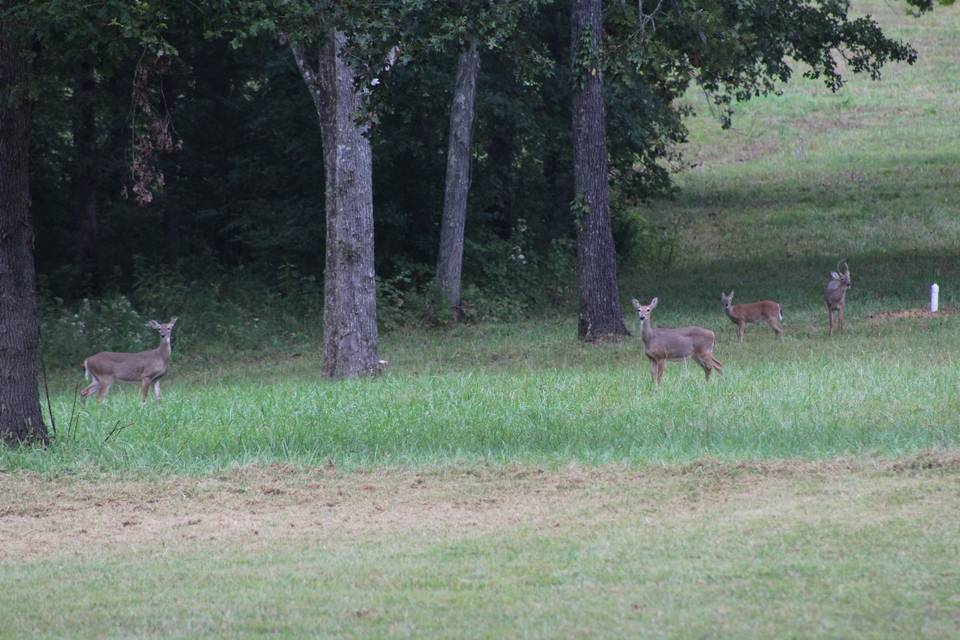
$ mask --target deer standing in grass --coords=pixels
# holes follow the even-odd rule
[[[658,298],[654,297],[649,305],[642,305],[634,298],[632,304],[638,314],[641,324],[641,335],[646,356],[651,362],[651,372],[655,383],[659,385],[663,376],[666,360],[684,360],[691,357],[703,368],[708,381],[713,369],[722,374],[722,363],[713,356],[715,337],[713,332],[703,327],[693,326],[678,328],[662,328],[656,329],[652,326],[651,313],[658,303]]]
[[[837,313],[840,333],[844,334],[845,297],[847,289],[852,288],[852,283],[848,264],[846,259],[838,262],[837,271],[831,272],[831,279],[826,286],[824,292],[824,300],[828,311],[829,335],[832,336],[834,325],[834,314]],[[841,265],[844,266],[841,272]]]
[[[783,331],[780,322],[782,318],[781,305],[775,301],[767,300],[751,303],[733,305],[732,300],[735,292],[732,289],[729,295],[721,292],[721,299],[725,312],[732,322],[737,325],[737,341],[742,344],[745,325],[763,321],[767,323],[778,337],[782,337]]]
[[[101,352],[87,358],[84,362],[85,377],[92,380],[91,384],[81,391],[81,398],[85,399],[93,393],[97,393],[97,398],[100,402],[109,391],[114,381],[137,382],[141,384],[141,402],[146,402],[150,386],[153,385],[156,402],[160,402],[161,395],[159,381],[167,372],[171,353],[171,334],[178,317],[173,317],[169,323],[163,324],[151,319],[147,326],[157,331],[162,339],[157,349],[137,353],[115,352]]]

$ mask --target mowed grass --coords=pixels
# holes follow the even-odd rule
[[[781,465],[739,468],[705,464],[674,470],[612,468],[548,472],[516,467],[467,473],[306,474],[267,470],[261,478],[230,474],[197,486],[182,480],[157,486],[98,483],[1,482],[0,508],[13,514],[0,521],[30,523],[32,539],[14,547],[19,555],[0,572],[1,637],[478,637],[904,637],[953,638],[960,632],[960,601],[956,587],[960,572],[960,490],[956,462],[926,458],[899,469],[850,466]]]
[[[916,66],[889,66],[881,83],[855,76],[837,95],[800,76],[782,94],[739,105],[734,131],[722,132],[702,98],[690,95],[702,114],[692,120],[688,159],[700,165],[679,177],[682,190],[675,198],[654,202],[644,213],[677,229],[682,243],[677,263],[660,272],[640,263],[624,265],[620,286],[629,327],[638,330],[628,298],[661,299],[653,318],[657,326],[703,325],[716,331],[724,375],[705,384],[698,366],[669,363],[662,387],[654,389],[640,341],[584,346],[575,341],[575,308],[549,309],[541,319],[519,323],[466,326],[444,331],[399,331],[383,337],[381,355],[392,363],[385,377],[335,383],[319,377],[318,345],[274,352],[197,356],[176,350],[162,405],[139,406],[133,388],[117,385],[105,404],[74,405],[78,370],[52,372],[50,404],[59,429],[50,448],[0,448],[0,470],[204,473],[251,462],[333,463],[346,468],[523,461],[537,464],[684,461],[706,456],[729,459],[786,457],[808,459],[853,455],[888,457],[960,446],[957,356],[960,315],[895,319],[876,315],[926,306],[929,283],[941,283],[941,306],[955,313],[960,303],[960,88],[954,80],[960,53],[951,40],[960,30],[960,9],[949,6],[916,21],[884,1],[855,3],[856,11],[874,13],[890,34],[912,41],[922,55]],[[787,336],[778,342],[765,326],[751,327],[741,347],[719,305],[720,290],[736,290],[735,302],[772,298],[782,302]],[[822,288],[840,258],[849,258],[854,286],[848,295],[848,335],[827,338]],[[183,317],[176,331],[189,333],[191,319]]]

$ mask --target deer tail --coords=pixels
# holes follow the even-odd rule
[[[783,320],[782,309],[782,305],[778,304],[778,312],[779,320],[781,321]]]
[[[89,369],[87,364],[87,360],[84,360],[83,369],[84,367],[84,374],[85,380],[89,381],[90,379],[90,374]]]

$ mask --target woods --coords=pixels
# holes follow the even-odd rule
[[[447,323],[451,307],[456,319],[515,317],[579,293],[579,338],[588,341],[626,335],[616,271],[626,255],[641,263],[660,254],[657,237],[633,211],[651,196],[669,192],[689,109],[677,100],[691,85],[700,85],[729,125],[734,102],[774,91],[793,74],[792,60],[806,63],[805,74],[838,89],[849,70],[877,76],[888,61],[913,61],[916,53],[909,45],[886,37],[870,17],[850,17],[847,3],[659,3],[655,9],[624,3],[513,0],[479,5],[400,2],[389,5],[231,2],[200,7],[158,1],[130,7],[119,1],[64,11],[54,3],[4,4],[5,38],[33,52],[33,93],[5,103],[4,224],[10,224],[11,288],[21,297],[1,322],[27,351],[6,362],[8,380],[35,381],[36,319],[25,182],[30,177],[41,302],[69,308],[91,298],[130,297],[146,311],[170,314],[157,303],[189,302],[175,291],[193,288],[218,292],[204,301],[252,317],[281,309],[304,323],[323,318],[323,372],[336,378],[377,372],[379,324]],[[6,73],[25,78],[23,62],[6,62]],[[32,393],[11,391],[28,406],[37,404]]]

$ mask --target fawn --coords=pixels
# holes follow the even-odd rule
[[[729,295],[721,292],[721,301],[727,315],[733,323],[737,325],[737,337],[738,343],[742,343],[745,325],[763,321],[767,323],[778,337],[782,337],[783,331],[781,324],[782,318],[781,305],[775,301],[767,300],[751,303],[733,305],[732,300],[735,292],[732,289]]]
[[[707,381],[713,369],[722,374],[722,363],[714,357],[713,352],[715,341],[715,334],[706,328],[695,326],[679,328],[662,328],[656,329],[652,326],[651,313],[658,303],[658,298],[654,297],[648,305],[641,305],[638,300],[632,298],[632,303],[639,316],[641,324],[641,335],[646,356],[651,362],[651,372],[655,383],[659,385],[663,376],[666,360],[682,360],[692,357],[704,370]]]
[[[114,380],[141,383],[141,402],[146,402],[149,388],[153,384],[156,403],[161,401],[159,380],[167,373],[171,352],[171,334],[178,317],[173,317],[169,323],[162,324],[152,319],[146,326],[158,331],[162,340],[156,349],[136,353],[114,352],[101,352],[87,358],[84,362],[85,379],[93,378],[93,382],[79,393],[84,400],[96,391],[98,402],[109,392]]]
[[[847,289],[852,288],[852,283],[848,264],[846,259],[838,261],[837,270],[830,273],[831,279],[827,284],[824,291],[824,300],[828,311],[829,335],[832,336],[834,325],[834,316],[835,312],[838,318],[840,333],[844,334],[845,297]],[[840,270],[841,264],[844,268]]]

